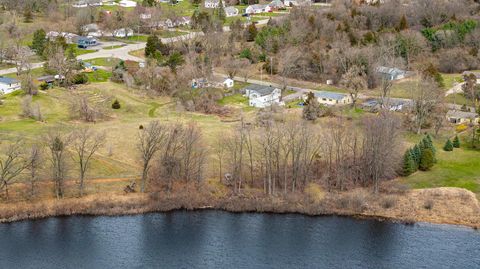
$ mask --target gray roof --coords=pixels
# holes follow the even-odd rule
[[[337,100],[341,100],[347,96],[346,94],[338,93],[334,92],[322,91],[315,91],[314,93],[315,97],[320,98],[325,98]]]
[[[7,77],[0,77],[0,83],[5,84],[9,84],[7,85],[14,84],[18,83],[20,82],[16,79]]]
[[[239,10],[233,6],[227,6],[229,7],[225,7],[224,9],[226,13],[231,13],[229,14],[234,13],[235,13]]]
[[[249,6],[255,10],[261,10],[265,9],[268,5],[264,4],[256,4]]]
[[[396,76],[401,74],[405,74],[406,72],[407,71],[403,70],[393,67],[393,68],[390,67],[380,66],[376,68],[376,71],[380,73],[392,75]]]
[[[265,96],[270,94],[276,89],[275,87],[260,85],[256,84],[252,84],[244,88],[247,90],[254,91],[255,91],[261,95],[259,96]]]
[[[457,110],[450,110],[447,112],[447,116],[450,117],[460,118],[467,119],[474,119],[479,117],[479,115],[473,112],[469,112]]]

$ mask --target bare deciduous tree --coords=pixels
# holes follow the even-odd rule
[[[68,155],[67,146],[70,139],[69,135],[63,134],[58,131],[50,131],[44,139],[46,146],[49,150],[49,159],[51,164],[52,174],[52,179],[54,182],[54,189],[57,199],[63,198],[64,194],[64,181],[68,170],[67,155]]]
[[[105,141],[105,133],[97,133],[89,128],[86,127],[75,130],[72,135],[72,147],[75,154],[75,158],[77,163],[79,167],[79,192],[80,196],[83,196],[84,190],[84,183],[86,175],[90,165],[90,161],[93,156],[103,145]]]
[[[6,147],[3,158],[0,158],[0,189],[3,189],[5,191],[6,199],[9,200],[9,190],[8,188],[15,178],[19,176],[21,172],[25,169],[26,165],[23,151],[22,150],[23,145],[20,141],[16,141]]]
[[[37,145],[32,145],[28,154],[27,159],[26,168],[29,172],[30,189],[30,193],[31,197],[34,197],[35,193],[35,185],[38,180],[38,177],[39,171],[42,166],[42,153],[41,148]]]
[[[157,121],[151,121],[147,126],[140,128],[138,136],[138,140],[137,147],[141,156],[142,163],[141,192],[145,192],[146,185],[147,183],[148,173],[151,167],[150,163],[155,154],[161,149],[162,143],[164,143],[167,133],[167,129]]]

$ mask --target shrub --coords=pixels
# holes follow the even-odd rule
[[[44,91],[48,89],[49,88],[49,84],[45,82],[44,82],[39,85],[39,89]]]
[[[78,85],[79,84],[86,84],[88,82],[88,78],[86,74],[84,73],[80,73],[76,74],[73,78],[73,83]]]
[[[116,98],[112,104],[112,109],[120,109],[121,107],[121,106],[118,100]]]
[[[426,148],[422,150],[422,152],[419,167],[419,169],[423,171],[427,171],[431,169],[433,167],[434,161],[434,157],[433,153],[431,149]]]
[[[446,151],[453,151],[453,147],[454,148],[452,143],[450,139],[447,139],[447,140],[443,148],[445,152]]]
[[[424,204],[424,208],[428,210],[431,210],[432,209],[434,205],[434,201],[432,199],[429,199],[425,200]]]
[[[392,208],[394,207],[396,203],[396,199],[394,197],[390,196],[386,197],[385,197],[381,203],[382,208],[387,209]]]
[[[460,141],[458,137],[459,136],[455,136],[454,140],[453,141],[453,147],[456,148],[460,148]]]
[[[417,167],[413,154],[411,149],[409,149],[405,152],[404,157],[402,171],[402,175],[404,176],[408,176],[416,171]]]
[[[469,127],[464,124],[459,124],[461,125],[457,125],[456,128],[455,127],[457,133],[462,132],[468,128]]]

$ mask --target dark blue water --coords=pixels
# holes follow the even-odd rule
[[[452,226],[420,224],[413,226],[373,221],[334,217],[308,217],[299,215],[233,214],[219,211],[179,212],[117,217],[79,217],[57,218],[0,225],[0,268],[410,268],[480,268],[480,233],[470,229]]]

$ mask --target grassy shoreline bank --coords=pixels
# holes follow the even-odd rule
[[[203,186],[201,191],[194,191],[192,187],[170,193],[162,192],[123,194],[118,193],[102,194],[93,194],[80,198],[51,199],[35,202],[19,202],[0,205],[0,223],[5,223],[46,218],[78,215],[101,216],[114,216],[129,215],[178,210],[222,210],[234,213],[272,213],[279,214],[292,213],[313,216],[341,216],[372,219],[410,224],[418,222],[426,222],[440,224],[460,225],[476,229],[480,228],[480,209],[478,201],[472,192],[456,188],[438,188],[419,190],[414,190],[401,194],[386,194],[374,195],[366,190],[360,189],[339,193],[323,193],[321,199],[310,194],[304,195],[299,194],[277,197],[269,197],[254,194],[232,195],[219,195],[207,187]],[[428,197],[423,201],[421,197]],[[436,199],[430,201],[432,196]]]

